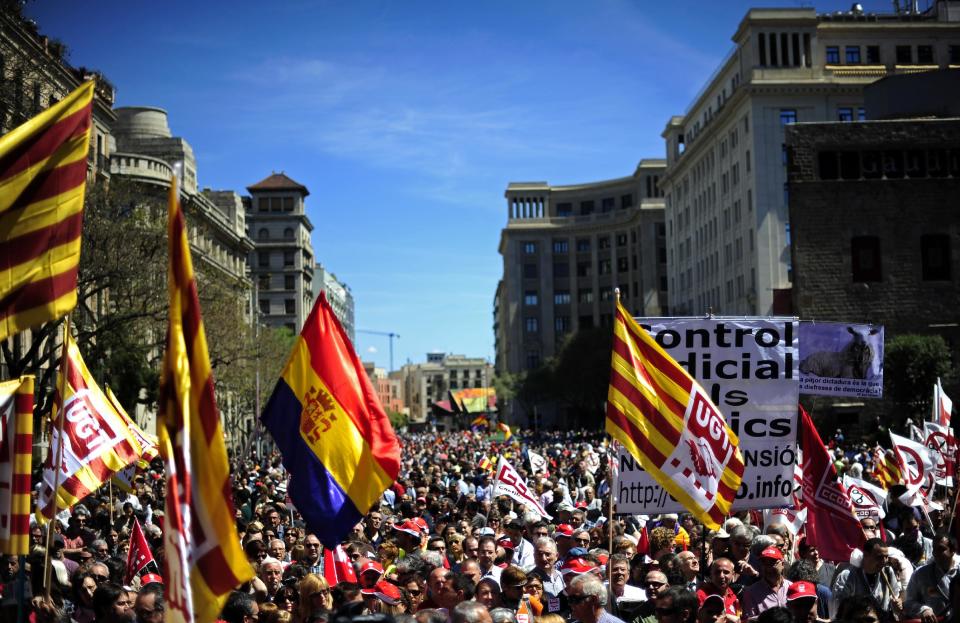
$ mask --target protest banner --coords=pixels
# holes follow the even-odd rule
[[[799,366],[800,394],[881,398],[883,386],[883,350],[884,330],[882,326],[829,322],[803,322],[799,324]]]
[[[721,411],[730,427],[739,437],[739,448],[743,455],[745,468],[741,485],[733,504],[733,511],[739,510],[788,506],[792,504],[794,466],[797,462],[798,336],[796,320],[789,318],[751,319],[709,318],[664,318],[638,319],[639,324],[652,333],[657,343],[701,384]],[[621,449],[619,456],[620,473],[615,513],[649,514],[683,512],[683,507],[644,471],[630,455]]]

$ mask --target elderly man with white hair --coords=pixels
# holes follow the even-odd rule
[[[265,586],[268,599],[272,600],[280,588],[283,575],[283,566],[281,561],[272,557],[266,557],[258,566],[258,576]]]
[[[576,576],[570,583],[566,590],[567,601],[574,619],[582,623],[624,623],[623,621],[606,611],[605,607],[608,602],[608,592],[601,579],[592,573],[587,573]]]

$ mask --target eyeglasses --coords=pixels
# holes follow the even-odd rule
[[[567,600],[568,604],[573,605],[579,604],[583,602],[590,597],[584,594],[578,595],[573,595],[567,594]]]
[[[575,539],[575,541],[579,544],[584,545],[588,545],[590,542],[590,538],[585,538],[587,539]]]
[[[305,547],[313,549],[321,547],[319,543],[305,543]]]
[[[408,589],[407,591],[409,595],[413,597],[417,597],[421,595],[422,591],[418,589]]]
[[[91,574],[91,576],[98,584],[109,581],[109,576],[107,575]]]

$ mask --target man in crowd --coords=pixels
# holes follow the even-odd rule
[[[787,593],[787,607],[793,615],[795,623],[816,623],[818,620],[818,598],[815,584],[811,582],[801,580],[792,583]]]
[[[608,599],[607,590],[600,579],[591,572],[575,576],[567,587],[566,596],[567,603],[575,620],[581,623],[625,623],[620,619],[614,616],[605,610]]]
[[[555,566],[558,559],[558,551],[557,544],[551,537],[540,537],[535,541],[534,558],[535,567],[530,570],[529,574],[539,577],[543,583],[544,592],[553,597],[557,597],[563,592],[565,585],[563,578]]]
[[[674,586],[657,596],[655,612],[657,623],[692,623],[697,620],[698,610],[698,600],[695,594],[679,586]]]
[[[760,580],[744,590],[743,597],[743,618],[748,621],[755,619],[765,610],[775,607],[786,607],[787,592],[791,583],[784,576],[784,558],[782,552],[776,546],[768,546],[760,552]]]
[[[933,548],[932,561],[918,568],[912,575],[908,584],[904,601],[904,612],[908,618],[919,618],[924,623],[934,623],[938,620],[951,620],[953,615],[950,597],[950,584],[957,575],[958,568],[955,556],[957,549],[956,539],[952,535],[945,533],[938,533],[933,540]]]
[[[268,557],[259,564],[258,571],[258,576],[265,586],[266,590],[267,599],[271,601],[280,588],[283,575],[283,567],[281,561],[275,558]]]
[[[740,611],[740,602],[731,587],[734,577],[734,564],[729,558],[716,558],[710,566],[710,575],[709,580],[702,582],[697,591],[698,598],[702,601],[708,595],[714,594],[722,597],[724,603],[725,611],[730,614],[738,615]]]
[[[519,517],[511,517],[505,524],[506,533],[514,545],[514,550],[512,559],[512,563],[521,569],[526,570],[533,567],[535,563],[534,556],[534,547],[531,542],[524,537],[524,521]]]
[[[700,564],[699,557],[692,551],[687,550],[680,552],[677,556],[680,571],[685,582],[684,587],[685,589],[696,592],[700,569]]]
[[[835,619],[841,601],[848,597],[855,596],[867,597],[875,601],[880,611],[892,613],[894,608],[899,610],[902,603],[900,599],[901,587],[897,576],[888,565],[889,551],[887,545],[879,538],[867,539],[864,545],[862,562],[859,568],[852,566],[839,571],[834,581],[830,611],[831,619]]]
[[[497,555],[497,548],[495,539],[491,536],[487,535],[482,537],[479,541],[478,560],[482,574],[482,578],[490,577],[499,582],[502,571],[502,568],[498,567],[495,563]]]
[[[165,608],[165,604],[162,585],[157,583],[153,583],[143,587],[135,599],[134,611],[137,623],[163,623]]]

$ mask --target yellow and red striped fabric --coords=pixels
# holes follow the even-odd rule
[[[159,451],[157,446],[158,442],[156,436],[145,432],[126,412],[111,389],[107,386],[105,394],[112,405],[120,415],[140,445],[141,453],[139,457],[122,470],[116,473],[112,480],[114,485],[126,492],[132,492],[134,488],[134,478],[138,470],[148,469],[151,461],[158,456]]]
[[[76,286],[81,243],[82,215],[89,143],[94,82],[86,82],[60,102],[0,138],[0,341],[29,327],[58,318],[75,307],[77,300]]]
[[[874,456],[874,466],[873,475],[885,489],[889,489],[890,487],[901,483],[902,479],[902,471],[900,467],[899,462],[893,450],[884,450],[878,447],[875,451]]]
[[[9,486],[9,495],[0,511],[0,553],[11,555],[29,555],[29,536],[31,505],[32,444],[33,430],[34,376],[24,376],[16,380],[0,383],[0,482]]]
[[[606,431],[629,451],[661,486],[709,528],[717,529],[728,513],[741,482],[744,466],[737,438],[707,394],[693,378],[655,342],[618,301],[615,320],[610,384],[608,393]]]
[[[243,552],[235,526],[235,514],[224,436],[214,395],[214,386],[190,253],[184,216],[178,198],[178,188],[174,176],[169,193],[168,223],[169,249],[168,286],[170,300],[168,336],[161,381],[160,410],[157,425],[160,450],[166,465],[165,529],[164,533],[167,622],[184,623],[210,623],[216,619],[230,591],[253,577],[254,573]]]
[[[93,379],[72,336],[64,330],[64,353],[57,381],[51,425],[51,444],[44,467],[42,484],[38,501],[38,519],[52,519],[54,512],[54,487],[56,483],[56,511],[71,507],[104,484],[116,473],[140,456],[141,449],[137,440]],[[54,461],[60,457],[60,443],[63,447],[60,475],[56,478],[53,469]],[[65,415],[61,433],[59,419]]]

